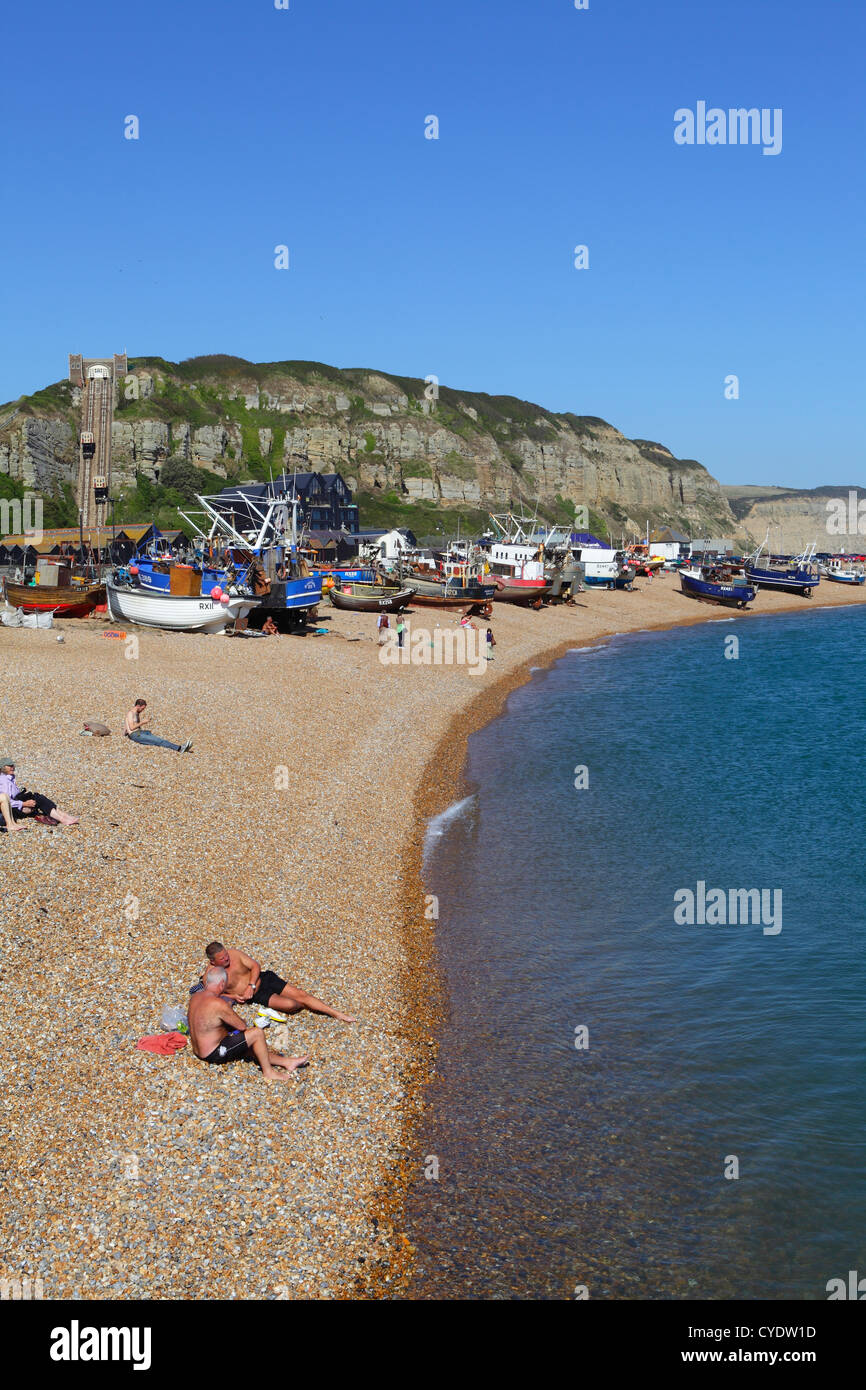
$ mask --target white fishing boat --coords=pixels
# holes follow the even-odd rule
[[[552,586],[545,572],[545,537],[535,534],[535,522],[508,513],[500,515],[490,514],[493,529],[487,532],[482,542],[490,578],[496,585],[495,600],[523,605],[540,604],[542,599],[549,594]]]
[[[611,590],[630,588],[635,576],[634,568],[627,563],[625,551],[595,546],[575,546],[572,551],[573,559],[583,565],[585,575],[584,582],[589,587],[597,587]]]
[[[106,588],[109,613],[113,619],[166,630],[217,633],[222,632],[230,621],[246,617],[249,612],[258,605],[258,600],[250,597],[228,597],[226,601],[216,600],[209,595],[187,596],[123,586],[108,581]]]
[[[822,576],[834,582],[851,585],[862,585],[865,579],[863,572],[852,568],[839,557],[831,557],[821,568]]]

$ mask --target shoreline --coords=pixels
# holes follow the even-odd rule
[[[9,1213],[0,1273],[43,1277],[46,1298],[201,1298],[214,1288],[238,1298],[399,1298],[412,1280],[412,1250],[400,1227],[405,1193],[418,1168],[423,1109],[448,1006],[437,964],[435,923],[426,920],[422,860],[426,821],[453,802],[464,778],[468,735],[498,716],[510,692],[569,650],[615,634],[856,604],[846,589],[830,602],[773,594],[752,613],[719,614],[682,596],[665,575],[633,593],[590,591],[576,608],[495,608],[496,664],[472,678],[465,667],[385,667],[379,660],[372,616],[321,609],[330,636],[249,641],[139,630],[139,657],[131,662],[100,621],[62,621],[63,647],[51,632],[0,629],[8,690],[0,736],[20,763],[20,778],[83,817],[80,828],[0,836],[0,870],[7,882],[2,942],[12,971],[26,983],[0,1002],[0,1020],[22,1080],[9,1091]],[[303,1013],[291,1021],[292,1050],[310,1052],[313,1065],[291,1086],[267,1088],[253,1067],[207,1068],[184,1052],[168,1060],[133,1051],[137,1036],[158,1031],[161,1004],[182,1002],[208,939],[222,938],[362,1021],[350,1029]],[[196,738],[189,756],[135,748],[116,735],[126,708],[139,693],[150,699],[157,732]],[[82,721],[101,716],[116,731],[110,739],[80,739]],[[454,623],[438,609],[413,614],[415,631]],[[50,1195],[60,1185],[67,1195],[64,1212],[55,1211]],[[125,1182],[122,1164],[134,1162],[139,1177]]]
[[[404,929],[411,934],[417,927],[419,904],[423,904],[426,885],[423,874],[425,836],[430,820],[473,792],[466,773],[469,737],[502,715],[510,694],[529,682],[535,673],[551,668],[574,648],[574,638],[540,649],[478,693],[467,709],[454,714],[448,728],[435,745],[416,793],[414,805],[415,827],[405,874],[407,897],[416,907],[404,920]],[[804,600],[795,594],[773,594],[777,601],[769,611],[756,608],[749,611],[727,610],[717,605],[691,602],[698,612],[640,627],[623,628],[612,626],[599,631],[581,645],[589,648],[615,636],[629,636],[641,632],[654,633],[708,623],[859,606],[866,598],[826,601]],[[438,962],[434,931],[423,968],[431,972],[431,991],[435,991],[437,1007],[429,1013],[427,1023],[437,1042],[433,1065],[422,1084],[425,1090],[435,1078],[439,1034],[447,1019],[448,1006],[447,987]],[[400,1220],[410,1178],[401,1187],[395,1182],[389,1192],[390,1209],[396,1222]],[[399,1296],[407,1296],[413,1275],[412,1254],[401,1268]],[[407,1145],[420,1131],[419,1112],[423,1111],[424,1102],[407,1116]]]

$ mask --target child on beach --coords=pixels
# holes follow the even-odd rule
[[[377,622],[378,644],[380,647],[387,640],[387,636],[390,626],[388,614],[383,612],[378,615]]]
[[[492,652],[492,648],[497,644],[491,628],[488,627],[486,633],[486,660],[491,661],[495,659]]]

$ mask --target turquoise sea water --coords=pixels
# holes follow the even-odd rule
[[[725,620],[668,632],[624,636],[567,656],[511,696],[505,714],[470,739],[468,772],[474,795],[430,827],[426,888],[440,898],[437,941],[451,1004],[418,1160],[421,1173],[410,1195],[408,1231],[419,1252],[413,1297],[572,1298],[584,1286],[591,1298],[826,1298],[826,1281],[866,1267],[864,1084],[866,1080],[866,948],[862,801],[866,767],[866,610],[850,608],[749,620]],[[768,935],[761,924],[681,925],[675,921],[675,893],[710,888],[780,890],[782,930]],[[737,660],[724,656],[729,636],[740,639]],[[574,787],[578,766],[586,766],[589,786]]]

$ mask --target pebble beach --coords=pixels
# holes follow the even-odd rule
[[[15,758],[19,783],[47,794],[82,821],[68,830],[37,825],[0,837],[4,1162],[2,1277],[41,1279],[45,1299],[322,1299],[402,1297],[412,1277],[412,1249],[400,1226],[403,1185],[424,1163],[414,1138],[447,1009],[436,966],[434,933],[448,928],[427,916],[420,861],[425,821],[459,795],[466,736],[498,713],[509,692],[536,666],[606,635],[731,616],[682,596],[676,575],[662,575],[630,592],[589,591],[574,605],[536,611],[494,605],[495,660],[477,675],[464,665],[382,664],[372,615],[319,610],[325,635],[249,640],[135,629],[136,645],[106,635],[119,629],[100,618],[59,622],[51,631],[0,628],[3,687],[0,750]],[[268,968],[358,1019],[352,1026],[302,1012],[271,1038],[311,1061],[285,1084],[267,1085],[255,1065],[205,1066],[187,1046],[171,1058],[135,1050],[138,1038],[160,1032],[163,1007],[185,1007],[212,938],[246,951]],[[762,591],[752,611],[735,617],[739,631],[768,613],[862,603],[863,592],[823,582],[813,600]],[[137,746],[122,738],[123,717],[137,695],[147,699],[154,732],[177,742],[193,738],[190,754]],[[457,625],[452,613],[420,607],[410,617],[411,631]],[[84,720],[107,722],[110,737],[81,737]]]

